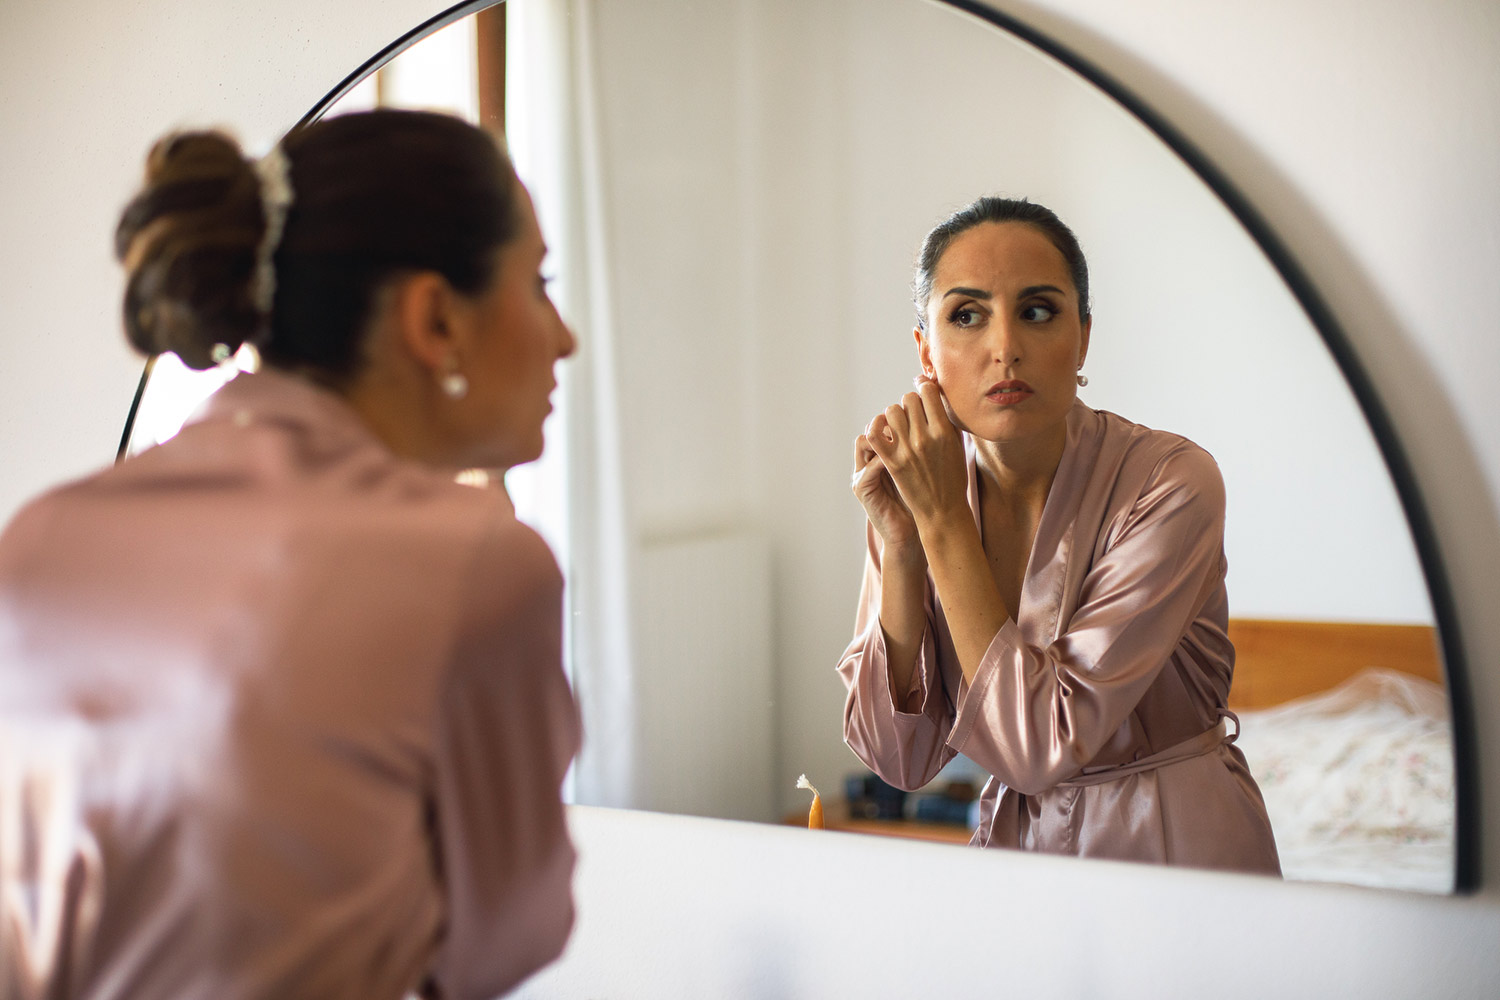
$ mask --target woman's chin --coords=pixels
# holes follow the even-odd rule
[[[534,462],[542,456],[545,448],[545,440],[542,432],[539,428],[534,435],[522,440],[509,442],[508,447],[496,455],[506,469]]]
[[[1007,439],[1017,434],[1023,421],[1016,421],[1017,414],[1005,412],[977,412],[955,413],[950,410],[950,418],[957,428],[979,439],[996,441]]]
[[[1012,411],[1004,411],[970,418],[962,428],[978,439],[1000,444],[1022,441],[1046,430],[1052,423],[1047,421],[1038,422],[1033,415]]]
[[[522,433],[507,433],[503,439],[491,440],[467,449],[464,456],[466,468],[480,468],[502,471],[534,461],[542,455],[545,441],[542,429],[539,425]]]

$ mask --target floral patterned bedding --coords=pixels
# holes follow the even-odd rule
[[[1264,710],[1240,713],[1241,735],[1237,742],[1264,794],[1286,878],[1434,892],[1451,892],[1454,874],[1454,799],[1453,754],[1446,696],[1441,687],[1419,678],[1386,669],[1368,669],[1329,691]]]

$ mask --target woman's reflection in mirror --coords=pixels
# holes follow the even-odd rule
[[[258,163],[217,131],[171,134],[150,151],[144,184],[120,219],[115,247],[127,273],[125,323],[131,343],[205,369],[253,342],[265,367],[233,379],[173,440],[30,503],[0,540],[0,796],[5,982],[21,996],[401,997],[411,991],[448,998],[497,996],[559,953],[571,929],[573,859],[558,788],[579,741],[577,711],[561,666],[561,574],[542,539],[517,521],[503,492],[458,485],[461,468],[503,469],[539,456],[556,363],[575,346],[538,273],[546,252],[529,196],[493,139],[458,119],[427,113],[380,111],[329,119],[294,132]]]
[[[1055,853],[1280,874],[1276,848],[1260,793],[1234,741],[1238,727],[1227,707],[1234,655],[1227,634],[1223,483],[1214,459],[1188,439],[1088,407],[1077,396],[1092,330],[1086,262],[1075,236],[1050,210],[1029,201],[983,197],[936,226],[923,243],[914,284],[918,386],[878,414],[855,441],[854,492],[867,514],[868,555],[853,640],[837,667],[848,689],[844,734],[851,748],[886,781],[908,790],[924,785],[959,752],[989,772],[973,844]]]

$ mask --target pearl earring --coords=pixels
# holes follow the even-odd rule
[[[464,398],[468,392],[469,386],[468,378],[458,371],[456,362],[450,357],[447,363],[448,371],[439,379],[441,391],[449,398],[456,401]]]
[[[1080,373],[1076,375],[1076,382],[1079,387],[1088,386],[1089,380],[1087,376]]]

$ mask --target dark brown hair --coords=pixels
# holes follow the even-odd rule
[[[268,364],[300,370],[334,384],[348,381],[364,363],[362,338],[376,292],[387,278],[404,271],[436,271],[461,293],[475,295],[488,287],[498,249],[515,236],[518,226],[517,186],[507,157],[487,134],[453,117],[425,112],[382,110],[330,118],[295,131],[283,139],[293,199],[274,258],[275,295],[269,316],[255,305],[253,289],[257,250],[267,227],[259,177],[234,140],[220,132],[188,132],[166,136],[150,150],[144,186],[124,210],[115,234],[115,251],[128,273],[123,315],[129,342],[148,355],[171,350],[193,369],[212,366],[215,344],[233,350],[250,340]]]
[[[922,245],[913,284],[913,299],[917,314],[919,329],[926,330],[926,307],[932,291],[936,267],[953,240],[962,233],[982,223],[1017,222],[1032,226],[1048,238],[1063,256],[1078,295],[1080,319],[1086,321],[1091,315],[1087,263],[1076,236],[1050,209],[1028,200],[993,197],[982,197],[955,212],[929,232]]]

